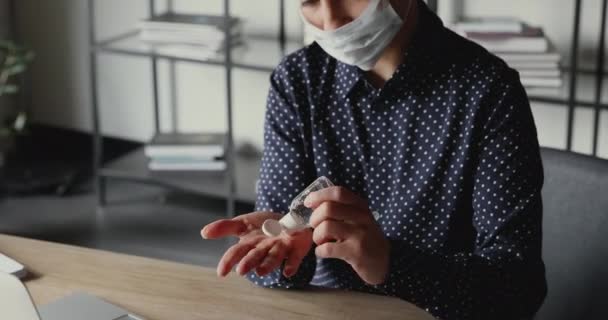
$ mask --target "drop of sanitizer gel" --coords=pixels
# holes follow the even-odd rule
[[[322,176],[316,180],[297,196],[292,201],[289,207],[289,213],[279,220],[270,219],[265,221],[262,227],[262,231],[268,236],[278,236],[284,231],[289,234],[291,234],[300,230],[310,227],[309,222],[313,210],[304,205],[304,201],[309,193],[324,189],[335,185],[326,177]]]

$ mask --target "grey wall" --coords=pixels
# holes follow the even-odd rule
[[[495,0],[459,0],[463,2],[465,15],[474,16],[486,15],[491,16],[517,16],[530,24],[542,26],[556,48],[563,56],[565,63],[569,64],[571,45],[574,10],[574,0],[513,0],[509,1]],[[555,107],[547,104],[533,103],[533,108],[536,118],[541,144],[558,148],[564,148],[566,144],[567,111],[565,107]],[[580,64],[585,67],[594,68],[596,59],[601,7],[601,0],[584,0],[582,10]],[[582,108],[577,108],[575,114],[574,149],[582,153],[591,153],[592,149],[593,123],[593,114],[590,109]],[[600,132],[600,155],[608,158],[608,112],[604,111],[601,115]],[[584,78],[579,85],[578,95],[586,100],[591,101],[595,92],[591,78]],[[606,85],[603,91],[604,101],[608,101],[608,89]],[[564,94],[567,86],[559,90],[552,90],[557,94]]]
[[[35,120],[49,124],[87,131],[91,129],[91,92],[89,84],[88,45],[86,11],[86,0],[61,0],[51,1],[19,0],[19,20],[25,37],[38,54],[33,73],[33,116]],[[102,54],[99,59],[99,86],[101,115],[103,132],[108,135],[144,141],[150,138],[153,126],[150,63],[144,59]],[[225,100],[224,73],[222,67],[202,66],[181,62],[177,67],[179,102],[178,126],[183,131],[225,130]],[[262,121],[269,74],[265,73],[236,70],[234,74],[234,84],[237,89],[234,97],[236,140],[262,145]],[[135,1],[104,0],[96,1],[98,38],[104,38],[132,28],[137,21],[147,13],[146,1]],[[251,34],[276,34],[278,22],[278,1],[253,2],[248,0],[233,0],[234,13],[246,19],[247,32]],[[189,1],[177,1],[177,10],[212,13],[222,13],[222,0]],[[166,63],[160,67],[161,80],[161,94],[164,129],[171,126],[169,99],[166,77],[168,69]],[[296,37],[300,28],[293,1],[287,18],[290,37]]]
[[[57,0],[51,1],[19,0],[19,20],[24,37],[37,52],[38,56],[33,72],[33,115],[35,120],[54,125],[88,131],[91,127],[89,71],[88,65],[86,0]],[[150,138],[153,126],[151,102],[150,63],[142,59],[109,55],[100,55],[99,91],[104,134],[143,141]],[[225,101],[223,68],[182,63],[177,66],[179,111],[177,122],[180,129],[185,131],[220,130],[225,129]],[[568,58],[573,5],[571,0],[511,0],[463,0],[465,15],[517,15],[534,24],[544,26],[557,49]],[[262,146],[262,125],[266,92],[268,88],[268,74],[237,69],[234,73],[234,118],[236,143],[248,142]],[[102,38],[130,28],[146,13],[146,0],[97,0],[96,4],[98,37]],[[235,14],[245,18],[247,33],[276,35],[278,1],[232,0]],[[542,145],[561,148],[565,146],[566,109],[537,103],[533,106]],[[600,0],[586,0],[585,4],[582,42],[584,62],[592,61],[596,39]],[[582,152],[591,152],[592,115],[589,110],[581,108],[576,110],[575,150]],[[222,0],[175,0],[179,10],[212,13],[221,13]],[[161,64],[161,107],[163,115],[162,128],[170,128],[172,121],[169,115],[169,95],[166,83],[168,67]],[[301,28],[297,12],[297,0],[287,1],[289,14],[287,18],[290,37],[299,38]],[[602,114],[602,136],[601,153],[608,158],[608,112]]]
[[[8,35],[8,24],[9,26],[8,19],[8,1],[6,0],[0,0],[0,38],[6,38]]]
[[[0,39],[6,39],[10,38],[9,19],[8,13],[9,11],[8,4],[8,0],[0,0]],[[13,107],[14,99],[6,97],[0,97],[0,119],[3,119],[8,110]]]

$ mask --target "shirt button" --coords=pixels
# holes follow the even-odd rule
[[[375,172],[377,168],[382,166],[386,161],[386,159],[382,157],[372,156],[370,156],[369,161],[366,165],[366,166],[370,172]]]
[[[380,220],[381,216],[381,214],[377,211],[372,211],[372,214],[375,220],[378,221]]]

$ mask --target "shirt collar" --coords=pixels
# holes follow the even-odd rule
[[[419,11],[418,25],[408,48],[404,53],[407,58],[397,69],[394,76],[407,71],[417,64],[416,60],[421,54],[428,53],[435,42],[433,40],[438,31],[443,28],[443,23],[435,13],[431,11],[423,0],[417,0]],[[338,96],[342,99],[346,99],[349,94],[358,82],[364,80],[365,72],[358,67],[350,65],[337,61],[336,72],[335,77],[338,89]]]

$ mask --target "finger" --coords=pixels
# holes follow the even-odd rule
[[[256,269],[257,274],[260,276],[264,276],[280,266],[285,258],[286,254],[286,246],[281,242],[276,242],[274,246],[268,251],[268,253],[262,262]]]
[[[364,210],[360,208],[335,202],[324,202],[315,209],[312,214],[309,223],[312,228],[317,228],[323,221],[328,220],[345,221],[351,223],[363,223],[369,219],[369,209]]]
[[[201,230],[201,234],[204,239],[216,239],[225,237],[230,236],[238,236],[244,232],[248,229],[247,225],[243,221],[235,220],[229,220],[225,219],[216,221],[207,225]]]
[[[350,242],[339,242],[337,243],[327,242],[315,248],[315,256],[322,258],[331,258],[340,259],[349,262],[352,256],[352,251],[350,247]]]
[[[232,219],[227,219],[216,221],[204,227],[201,231],[202,237],[206,239],[215,239],[230,236],[239,236],[249,230],[258,228],[268,219],[276,219],[281,217],[282,215],[275,213],[262,211],[241,215]]]
[[[284,276],[289,278],[296,274],[300,266],[306,255],[306,251],[303,254],[295,251],[291,251],[293,252],[287,256],[283,272]]]
[[[267,241],[272,239],[267,239],[267,240],[260,242],[257,247],[249,251],[246,256],[242,258],[238,265],[236,270],[239,275],[244,275],[248,273],[253,269],[258,267],[267,255],[270,248],[274,245],[274,241]]]
[[[328,242],[340,242],[346,240],[353,235],[356,230],[354,225],[345,223],[340,221],[332,220],[323,220],[313,231],[313,240],[317,245],[321,245]]]
[[[246,226],[252,226],[257,228],[261,227],[264,222],[269,219],[279,220],[283,215],[278,213],[271,212],[265,211],[257,211],[251,213],[240,215],[234,218],[233,221],[239,221],[243,222]]]
[[[365,209],[369,208],[367,201],[362,198],[346,188],[339,186],[334,186],[310,193],[306,198],[304,203],[307,207],[311,208],[315,208],[319,206],[322,202],[330,201]]]
[[[283,272],[286,277],[292,277],[298,271],[299,267],[304,259],[308,253],[310,249],[310,245],[298,245],[298,241],[296,240],[287,255]],[[303,237],[311,237],[310,232],[312,231],[308,230],[298,234],[298,236]],[[307,233],[309,234],[302,234]]]
[[[252,244],[239,243],[229,248],[225,253],[218,264],[217,269],[217,273],[219,277],[224,277],[232,270],[233,266],[239,262],[250,250],[254,248]]]

